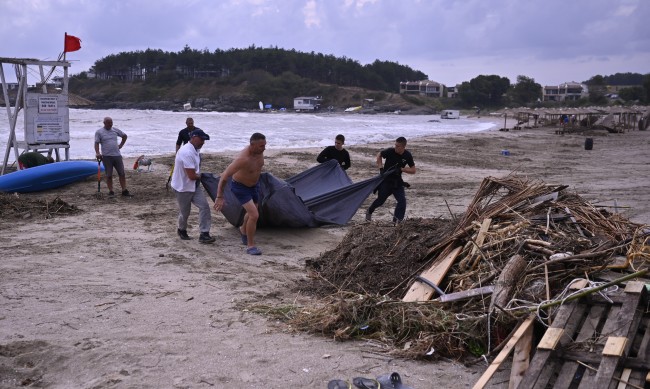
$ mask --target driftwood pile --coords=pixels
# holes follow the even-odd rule
[[[563,186],[534,182],[515,176],[501,178],[486,178],[463,216],[453,221],[410,219],[395,227],[375,222],[354,227],[336,249],[308,262],[311,279],[301,287],[303,291],[318,291],[320,298],[315,305],[283,311],[283,315],[295,329],[323,334],[338,339],[365,339],[374,341],[388,352],[411,358],[445,358],[463,359],[471,355],[490,355],[500,349],[518,323],[532,312],[538,312],[540,320],[553,315],[550,302],[558,298],[575,278],[591,278],[603,269],[646,268],[650,261],[649,230],[618,215],[595,207]],[[411,298],[414,291],[426,298]],[[431,274],[439,275],[440,279],[432,280]]]
[[[43,218],[48,219],[52,218],[56,215],[61,215],[74,214],[82,211],[75,206],[69,204],[58,197],[51,200],[43,199],[35,199],[17,194],[0,193],[0,218],[9,219]]]

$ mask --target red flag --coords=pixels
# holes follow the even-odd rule
[[[81,47],[81,40],[77,37],[70,35],[69,36],[66,32],[65,37],[64,48],[64,52],[70,52],[79,50]]]

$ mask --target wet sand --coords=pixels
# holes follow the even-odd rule
[[[17,200],[51,200],[57,197],[82,211],[75,214],[56,214],[46,220],[40,212],[1,217],[0,228],[0,387],[33,386],[55,388],[169,388],[325,388],[331,378],[374,377],[397,370],[405,383],[417,388],[472,387],[487,366],[467,367],[451,361],[423,362],[391,358],[368,342],[338,342],[316,335],[294,333],[284,324],[250,311],[251,304],[283,305],[310,299],[291,292],[291,285],[305,277],[304,261],[336,247],[351,225],[364,223],[364,210],[375,197],[371,196],[347,226],[310,229],[259,229],[256,241],[265,254],[259,257],[246,255],[237,230],[221,216],[213,213],[212,234],[219,238],[214,245],[199,245],[196,208],[191,211],[190,241],[180,241],[176,235],[177,208],[173,194],[165,188],[173,158],[172,154],[153,157],[153,172],[128,170],[127,181],[134,198],[109,198],[104,183],[98,195],[96,177],[48,192],[20,195]],[[650,223],[650,181],[647,177],[650,163],[650,131],[615,134],[599,131],[582,134],[555,135],[553,127],[504,132],[490,131],[476,134],[409,140],[408,148],[414,155],[418,174],[406,177],[411,186],[407,191],[407,217],[444,218],[464,212],[485,176],[501,177],[513,173],[553,184],[564,184],[589,201],[641,223]],[[284,179],[314,165],[318,149],[267,152],[266,171]],[[349,147],[353,165],[348,172],[355,183],[376,173],[375,152],[392,144]],[[203,171],[218,173],[228,164],[232,155],[205,155]],[[390,221],[394,205],[392,198],[373,215],[375,220]],[[593,139],[593,150],[585,150],[585,138]],[[125,159],[125,166],[133,166],[133,159]]]

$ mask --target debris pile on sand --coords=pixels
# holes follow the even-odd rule
[[[489,177],[484,180],[465,213],[455,220],[429,219],[411,219],[395,226],[374,222],[353,227],[337,248],[307,262],[310,279],[299,287],[318,298],[314,306],[298,307],[282,314],[295,329],[317,333],[343,340],[356,338],[373,340],[392,353],[412,358],[430,358],[443,357],[461,359],[470,355],[484,355],[499,349],[520,320],[531,312],[539,312],[539,316],[553,316],[553,308],[537,309],[563,295],[567,287],[577,278],[597,279],[599,272],[606,270],[621,272],[646,266],[650,257],[650,229],[590,204],[565,186],[534,182],[513,175],[500,179]],[[423,297],[409,298],[414,290],[424,291]],[[426,279],[432,274],[440,274],[440,281]]]

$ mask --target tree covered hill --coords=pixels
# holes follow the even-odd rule
[[[251,47],[244,49],[217,50],[213,52],[194,50],[186,46],[182,51],[176,53],[150,49],[144,51],[126,52],[108,56],[97,61],[91,70],[73,77],[70,83],[70,91],[87,98],[102,106],[135,104],[139,106],[145,104],[178,106],[189,101],[193,106],[209,105],[221,110],[255,109],[261,100],[276,107],[292,108],[294,96],[323,96],[325,106],[360,105],[368,98],[379,102],[398,98],[392,95],[399,93],[399,81],[428,79],[426,74],[397,63],[377,60],[370,65],[362,65],[355,60],[316,53],[304,53],[293,50]],[[403,102],[393,104],[397,107],[406,103],[413,104],[413,99],[399,99]]]
[[[475,106],[496,109],[506,106],[539,106],[542,95],[542,86],[529,77],[520,75],[513,85],[508,78],[495,75],[480,75],[459,85],[457,99],[441,99],[399,94],[400,82],[425,80],[429,77],[422,72],[394,62],[377,60],[365,66],[350,58],[275,48],[263,48],[252,46],[248,48],[210,51],[192,49],[186,46],[181,52],[173,52],[151,49],[110,55],[97,61],[89,72],[83,72],[70,79],[70,92],[91,100],[99,108],[180,109],[186,102],[198,109],[226,111],[257,110],[259,100],[276,108],[293,108],[293,98],[300,96],[322,96],[324,107],[332,106],[337,110],[352,106],[364,105],[372,99],[373,111],[401,111],[415,113],[432,113],[445,108],[470,108]],[[650,74],[617,73],[610,76],[596,75],[586,82],[590,90],[590,98],[568,103],[576,105],[609,104],[607,85],[633,86],[619,90],[621,100],[644,103],[650,101]]]

